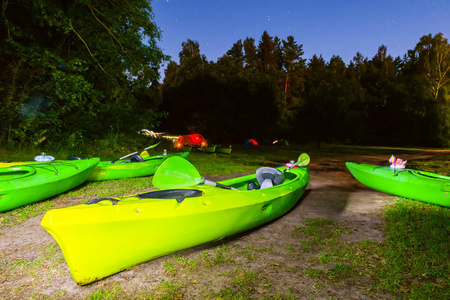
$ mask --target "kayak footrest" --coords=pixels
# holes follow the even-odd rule
[[[169,189],[167,190],[153,191],[140,194],[137,195],[137,198],[142,199],[151,199],[149,198],[158,199],[176,199],[178,203],[180,203],[186,198],[194,197],[198,197],[202,195],[203,194],[201,190],[191,189]]]

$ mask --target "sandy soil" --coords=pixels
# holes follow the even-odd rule
[[[352,161],[376,164],[386,164],[386,156],[362,156],[330,155],[324,158],[312,159],[309,168],[311,172],[311,180],[307,190],[293,210],[281,218],[251,231],[216,242],[181,251],[174,255],[192,259],[199,259],[205,252],[212,254],[219,247],[226,247],[233,259],[232,263],[217,264],[209,268],[197,267],[191,271],[183,269],[173,272],[168,272],[165,262],[176,261],[172,255],[153,260],[86,286],[78,286],[72,278],[59,248],[52,237],[39,225],[43,215],[34,217],[18,225],[8,228],[0,228],[0,299],[22,299],[34,297],[39,298],[81,299],[105,289],[119,298],[146,298],[153,294],[163,293],[171,285],[161,286],[164,282],[178,286],[171,297],[178,299],[216,299],[220,290],[236,287],[232,280],[242,277],[244,273],[252,272],[258,276],[253,289],[247,296],[253,298],[272,298],[278,295],[293,295],[297,299],[327,299],[331,297],[339,299],[393,299],[391,295],[378,295],[368,294],[352,285],[324,283],[291,270],[305,268],[308,264],[308,257],[299,254],[293,255],[286,250],[286,245],[298,246],[292,238],[292,227],[304,225],[307,218],[322,218],[335,220],[339,225],[350,229],[350,233],[341,237],[350,242],[364,240],[383,241],[383,228],[382,213],[385,206],[394,201],[395,197],[366,188],[354,179],[345,167],[345,161]],[[409,153],[398,153],[399,157],[410,160],[430,157],[441,154],[437,152]],[[118,290],[114,294],[114,286]]]

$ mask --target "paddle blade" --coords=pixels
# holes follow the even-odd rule
[[[146,158],[151,156],[149,154],[148,151],[144,150],[146,151],[141,152],[140,155],[142,158]]]
[[[152,149],[159,145],[161,142],[159,142],[146,148],[144,149],[147,150]]]
[[[160,189],[165,188],[178,188],[191,186],[196,185],[203,182],[202,178],[198,171],[190,162],[183,158],[178,156],[172,156],[163,162],[159,168],[158,168],[153,177],[153,186]]]
[[[299,157],[297,163],[295,163],[299,166],[305,166],[309,164],[310,162],[310,158],[308,154],[304,153],[302,153]]]

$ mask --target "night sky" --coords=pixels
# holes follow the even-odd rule
[[[152,5],[156,24],[162,31],[162,39],[159,43],[160,47],[178,63],[178,55],[182,48],[181,43],[189,39],[199,42],[201,54],[205,54],[207,59],[215,62],[229,50],[236,41],[249,37],[254,38],[256,47],[265,29],[271,37],[278,36],[281,40],[292,34],[297,44],[303,44],[304,58],[309,60],[314,54],[321,55],[328,62],[333,55],[338,55],[348,64],[358,51],[370,59],[376,54],[379,46],[386,45],[388,53],[393,56],[403,56],[408,50],[413,49],[423,35],[443,33],[445,38],[450,39],[450,2],[443,0],[430,1],[406,0],[379,0],[375,1],[361,0],[332,0],[328,1],[312,0],[299,0],[295,1],[281,0],[218,0],[214,1],[200,0],[153,0]]]

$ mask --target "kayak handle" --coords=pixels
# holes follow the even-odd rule
[[[92,204],[96,204],[102,201],[106,200],[110,200],[112,203],[112,205],[117,205],[117,203],[121,200],[113,199],[115,198],[104,197],[100,197],[95,199],[90,200],[84,204],[90,205]]]

